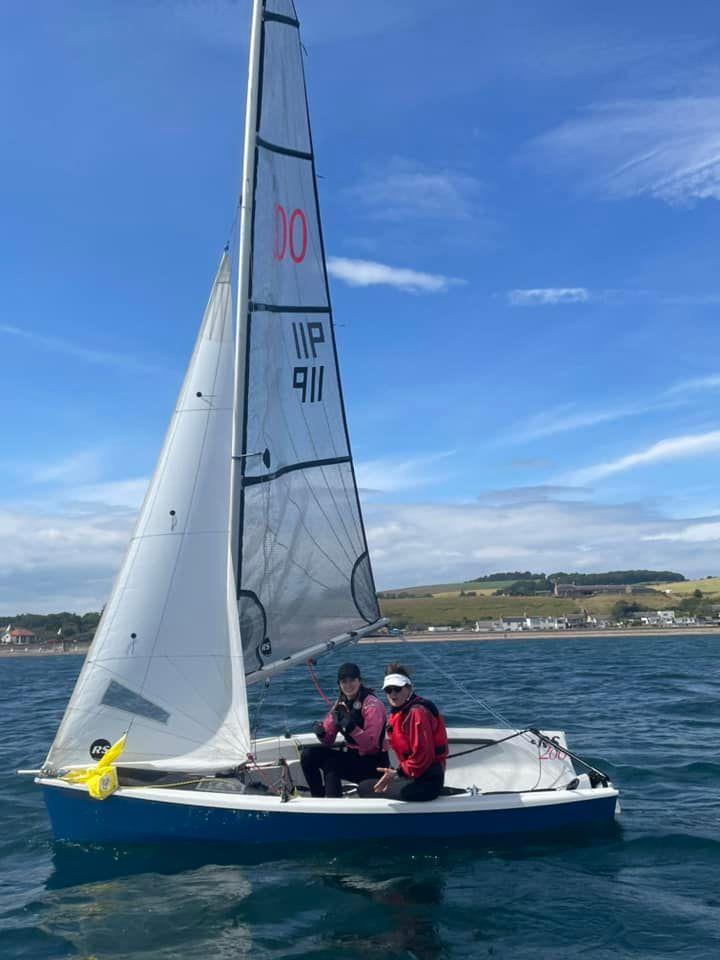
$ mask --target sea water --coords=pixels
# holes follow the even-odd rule
[[[514,724],[565,729],[571,748],[609,773],[622,792],[622,813],[615,827],[569,835],[552,830],[522,842],[497,841],[342,843],[263,850],[174,846],[101,849],[52,843],[40,794],[31,779],[15,777],[15,769],[42,763],[82,663],[80,657],[0,658],[0,959],[77,957],[158,960],[221,958],[463,958],[718,958],[720,949],[720,635],[636,638],[499,640],[477,643],[364,645],[339,655],[359,661],[368,683],[380,685],[384,663],[399,657],[413,669],[417,689],[441,705],[450,725],[496,724],[474,699],[487,700]],[[254,690],[251,711],[265,733],[302,730],[325,709],[302,667],[272,682],[257,718],[260,690]],[[322,686],[331,695],[337,663],[327,659],[317,666]],[[457,689],[446,674],[461,681],[467,692]]]

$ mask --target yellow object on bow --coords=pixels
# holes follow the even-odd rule
[[[89,795],[95,799],[101,800],[112,794],[118,787],[117,769],[111,764],[118,758],[125,746],[126,733],[117,742],[110,747],[94,767],[72,770],[61,778],[71,783],[86,784]]]

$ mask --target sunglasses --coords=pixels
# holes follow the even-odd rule
[[[384,688],[387,695],[397,695],[404,688],[402,687],[393,686],[389,686]]]

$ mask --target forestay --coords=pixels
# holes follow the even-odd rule
[[[295,10],[291,0],[265,0],[261,30],[255,147],[249,158],[254,164],[250,229],[252,254],[247,276],[246,315],[240,318],[245,331],[242,461],[238,512],[240,554],[237,566],[238,605],[247,679],[256,679],[275,664],[313,646],[377,622],[379,613],[359,504],[342,397],[319,214],[312,141],[307,110],[302,50]]]
[[[194,350],[134,534],[79,679],[47,761],[56,768],[98,760],[104,747],[129,731],[122,761],[161,762],[163,766],[215,765],[245,757],[248,749],[248,722],[241,652],[228,627],[228,569],[230,442],[232,416],[234,332],[231,320],[230,271],[226,254],[221,261]]]

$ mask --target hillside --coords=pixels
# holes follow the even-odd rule
[[[677,608],[698,590],[702,592],[703,599],[713,603],[720,603],[720,577],[680,581],[647,583],[645,592],[629,596],[626,592],[610,593],[572,598],[557,598],[550,595],[520,596],[495,596],[495,592],[511,585],[513,581],[474,582],[437,584],[383,591],[379,595],[382,614],[395,626],[402,628],[412,624],[460,626],[472,625],[476,620],[493,620],[513,616],[561,616],[584,611],[601,616],[608,616],[616,603],[631,600],[644,609],[652,610]]]

